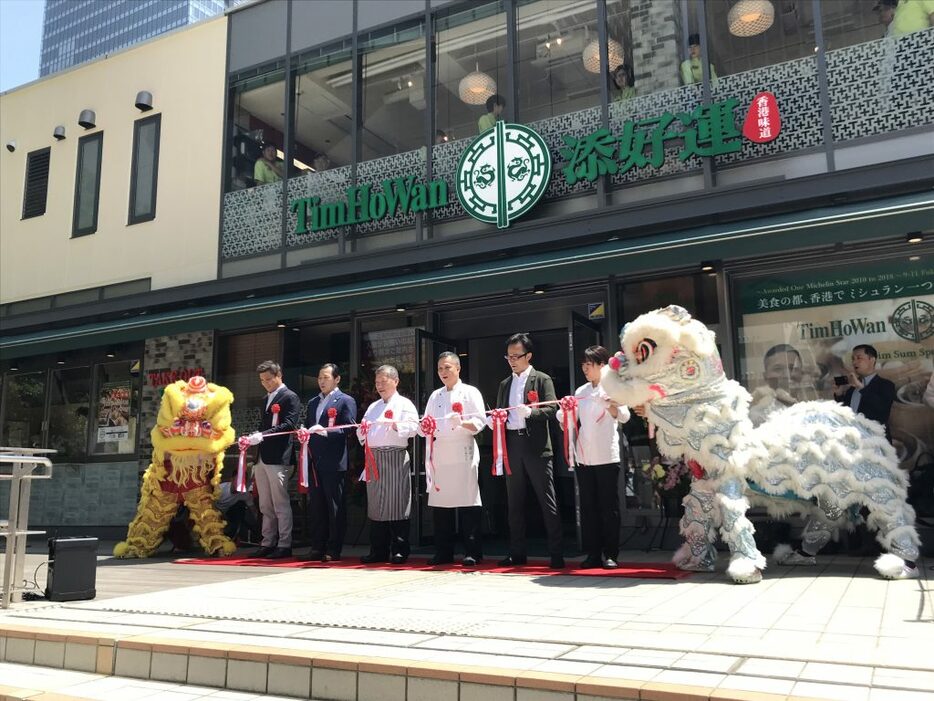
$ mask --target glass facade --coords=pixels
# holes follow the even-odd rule
[[[44,76],[107,54],[171,30],[218,14],[236,3],[230,0],[46,0],[40,63],[40,76]]]

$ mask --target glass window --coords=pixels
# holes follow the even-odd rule
[[[283,116],[285,83],[283,70],[275,68],[267,71],[259,70],[252,74],[236,80],[231,85],[231,118],[232,122],[227,190],[231,191],[277,183],[282,180],[285,173],[283,158],[285,121]]]
[[[719,312],[716,273],[701,273],[699,274],[651,279],[626,284],[620,287],[620,306],[624,323],[631,321],[641,314],[673,304],[683,307],[689,311],[693,317],[710,326],[719,324]]]
[[[279,361],[281,356],[281,333],[277,330],[264,331],[226,336],[218,345],[220,349],[218,360],[217,383],[226,387],[233,393],[236,400],[232,408],[232,424],[237,430],[238,434],[248,433],[258,428],[261,416],[260,409],[265,406],[266,393],[259,381],[256,367],[262,362],[268,360]]]
[[[23,211],[22,218],[24,219],[43,215],[46,210],[50,156],[50,147],[32,152],[27,155],[26,172],[26,180],[24,190]]]
[[[350,324],[347,320],[286,330],[285,338],[285,372],[290,383],[294,381],[294,388],[305,403],[318,393],[317,377],[321,366],[325,363],[334,363],[338,365],[342,379],[341,386],[342,391],[349,392],[351,374],[350,369]]]
[[[49,402],[48,447],[58,451],[57,459],[68,458],[80,461],[87,456],[88,420],[90,401],[90,384],[91,374],[89,366],[54,370],[50,373]]]
[[[78,157],[75,190],[73,231],[73,236],[79,236],[94,233],[97,229],[100,186],[103,133],[100,132],[80,138],[78,144]]]
[[[2,445],[13,447],[43,448],[44,421],[46,392],[46,371],[5,375],[3,405]]]
[[[159,149],[161,125],[161,115],[157,114],[151,117],[137,120],[134,125],[133,164],[132,162],[129,214],[129,224],[152,220],[155,216]]]
[[[130,454],[135,452],[139,405],[139,360],[127,360],[101,364],[96,366],[96,396],[93,408],[94,422],[91,439],[91,451],[93,455]]]

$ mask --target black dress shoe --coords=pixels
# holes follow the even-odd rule
[[[523,566],[527,564],[527,559],[524,557],[518,557],[508,556],[498,562],[498,566],[503,567]]]
[[[364,564],[383,563],[388,562],[388,557],[384,555],[372,553],[365,555],[360,558],[361,563]]]
[[[478,563],[478,559],[471,556],[467,556],[463,559],[462,563],[464,567],[475,567]]]
[[[263,546],[246,556],[247,559],[254,559],[265,558],[273,552],[274,552],[275,548],[268,546]]]
[[[324,561],[326,556],[324,552],[319,550],[312,550],[304,559],[308,561]]]
[[[578,569],[593,569],[602,567],[603,563],[601,559],[588,557],[581,562]]]
[[[400,554],[394,554],[389,561],[393,564],[406,564],[408,556]]]
[[[276,548],[264,558],[266,559],[286,559],[292,557],[292,548]]]
[[[551,556],[550,561],[549,568],[554,569],[561,569],[565,568],[565,561],[563,556]]]
[[[447,564],[452,564],[454,561],[453,557],[448,557],[436,555],[429,559],[427,564],[431,566],[435,566]]]

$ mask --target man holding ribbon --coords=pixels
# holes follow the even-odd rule
[[[597,344],[586,349],[581,360],[581,369],[588,382],[577,389],[574,396],[576,417],[568,417],[564,407],[558,409],[557,420],[573,436],[574,429],[566,419],[579,421],[579,433],[572,447],[576,464],[575,468],[580,500],[580,521],[583,548],[586,556],[580,567],[614,569],[618,567],[616,560],[619,548],[620,518],[618,485],[620,454],[618,426],[629,421],[630,415],[628,408],[612,402],[600,386],[601,371],[610,359],[610,352]]]
[[[395,564],[405,564],[409,554],[409,521],[411,506],[410,458],[407,451],[409,438],[417,434],[419,419],[417,409],[411,401],[398,394],[399,375],[395,366],[383,365],[376,370],[375,386],[380,398],[369,406],[357,430],[357,438],[364,447],[365,465],[363,476],[367,484],[367,514],[370,521],[370,552],[360,559],[365,564],[390,561]]]
[[[278,363],[270,360],[261,363],[257,368],[260,382],[267,393],[259,430],[246,437],[250,445],[260,445],[258,462],[254,467],[253,474],[258,494],[260,509],[263,517],[261,547],[249,556],[256,558],[281,559],[292,556],[291,544],[293,519],[288,490],[288,483],[292,468],[292,446],[290,433],[296,430],[299,420],[300,399],[283,383],[281,368]]]
[[[478,479],[479,453],[475,436],[485,427],[483,398],[478,389],[460,381],[461,362],[456,353],[447,351],[439,355],[436,372],[444,385],[429,396],[419,433],[426,438],[425,464],[429,505],[432,509],[436,553],[428,564],[435,565],[452,563],[454,559],[455,514],[459,511],[461,532],[464,541],[465,557],[462,564],[469,567],[475,566],[482,558],[481,537],[481,502]]]
[[[340,390],[339,385],[341,378],[337,364],[327,363],[320,367],[317,380],[321,392],[309,401],[307,409],[307,422],[314,422],[308,444],[313,474],[309,482],[309,505],[311,513],[311,549],[308,560],[329,562],[340,560],[346,526],[345,481],[348,464],[348,451],[347,438],[353,428],[335,428],[355,424],[357,409],[354,399]]]
[[[525,498],[527,481],[531,485],[541,508],[547,535],[551,569],[559,569],[565,566],[561,541],[561,524],[557,506],[553,474],[552,451],[548,422],[556,414],[557,402],[552,379],[545,373],[535,370],[531,364],[533,344],[528,334],[518,333],[508,338],[505,358],[513,373],[501,382],[498,389],[496,407],[508,411],[505,423],[507,501],[510,536],[510,554],[498,564],[505,567],[526,564]],[[498,422],[494,411],[493,419],[494,439],[496,444]]]

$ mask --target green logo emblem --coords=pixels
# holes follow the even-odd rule
[[[547,146],[541,136],[527,126],[497,122],[494,127],[480,135],[463,153],[458,163],[456,190],[458,198],[464,208],[472,217],[487,223],[496,223],[499,228],[507,228],[510,222],[526,213],[543,195],[549,183],[551,172],[551,159]]]

